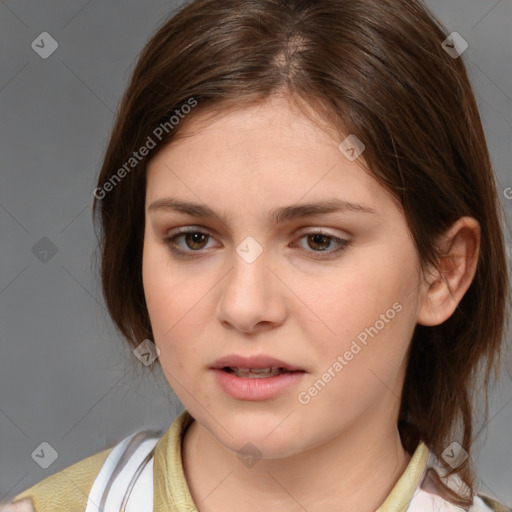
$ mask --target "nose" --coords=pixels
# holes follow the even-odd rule
[[[233,252],[233,266],[221,282],[222,289],[217,313],[219,321],[225,326],[235,329],[246,334],[250,334],[273,328],[283,322],[286,316],[285,293],[286,288],[276,275],[276,271],[270,268],[268,254],[264,251],[253,261],[245,257],[242,252]]]

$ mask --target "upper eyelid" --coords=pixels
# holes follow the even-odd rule
[[[344,234],[339,235],[327,232],[326,228],[313,227],[307,228],[308,227],[300,229],[294,236],[300,240],[307,235],[318,234],[337,240],[339,244],[345,242],[350,243],[350,237],[348,234],[342,235]],[[200,233],[212,238],[216,237],[210,234],[209,229],[195,226],[187,226],[184,228],[180,227],[173,230],[169,230],[164,236],[164,240],[177,245],[175,241],[180,235],[185,235],[191,233]],[[192,252],[201,252],[199,251],[189,251]],[[184,252],[190,252],[185,249]]]
[[[325,235],[337,244],[336,248],[320,251],[308,250],[303,248],[299,248],[300,251],[310,255],[311,261],[322,262],[336,261],[353,242],[351,236],[345,238],[343,235],[339,236],[326,232],[324,228],[310,227],[309,230],[297,235],[296,241],[293,242],[295,246],[304,238],[308,235],[317,233]],[[175,254],[176,257],[192,261],[197,258],[208,256],[209,250],[204,248],[196,251],[188,248],[182,248],[175,240],[181,236],[190,233],[195,233],[199,232],[209,237],[213,236],[208,233],[208,229],[204,230],[193,226],[186,226],[186,230],[181,227],[176,229],[173,234],[171,229],[164,237],[163,241],[169,251]]]
[[[185,228],[181,227],[167,230],[164,236],[165,239],[176,238],[181,234],[198,233],[204,234],[215,239],[217,235],[212,235],[210,229],[197,226],[186,226]],[[294,236],[302,237],[309,234],[321,234],[333,238],[344,239],[348,241],[351,237],[350,233],[345,232],[338,234],[331,233],[327,230],[332,228],[310,227],[305,227],[298,230]]]
[[[172,236],[180,234],[193,233],[199,232],[213,237],[220,236],[216,230],[202,226],[190,225],[165,230],[165,236]],[[351,232],[343,230],[338,234],[329,232],[329,230],[337,228],[318,227],[318,226],[308,226],[293,230],[298,234],[305,234],[316,233],[325,234],[329,236],[341,238],[342,237],[351,237]]]

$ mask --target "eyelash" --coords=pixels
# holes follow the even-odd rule
[[[186,258],[202,257],[201,250],[191,251],[180,250],[174,240],[187,234],[201,234],[210,237],[212,236],[207,233],[205,233],[196,229],[192,229],[188,230],[180,230],[179,233],[170,235],[163,238],[163,241],[170,251],[179,257]],[[338,248],[330,251],[326,250],[322,251],[305,251],[320,254],[312,256],[316,259],[323,260],[332,258],[345,250],[350,245],[350,241],[336,237],[327,233],[314,231],[306,233],[299,238],[301,239],[313,235],[320,235],[340,244]],[[210,240],[208,239],[206,243]]]

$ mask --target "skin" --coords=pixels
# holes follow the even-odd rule
[[[186,480],[199,511],[260,511],[263,502],[266,510],[349,511],[373,511],[384,501],[412,457],[402,447],[396,424],[407,359],[406,353],[416,324],[435,325],[450,317],[474,276],[479,240],[479,224],[471,218],[461,218],[443,238],[445,258],[441,262],[444,276],[432,270],[423,277],[415,248],[403,214],[395,199],[354,161],[349,160],[337,149],[341,140],[335,130],[307,118],[281,95],[256,106],[234,110],[205,124],[202,113],[186,122],[186,135],[161,150],[147,165],[146,207],[166,196],[204,204],[229,216],[225,223],[212,217],[202,219],[171,210],[146,210],[143,262],[144,290],[162,369],[180,400],[195,419],[185,435],[182,454]],[[219,357],[232,353],[247,355],[269,354],[306,370],[299,384],[266,401],[238,400],[224,393],[217,383],[210,367]],[[296,396],[317,381],[366,327],[373,326],[395,302],[403,308],[308,404],[300,404]],[[328,199],[337,198],[370,206],[376,213],[346,211],[293,220],[275,225],[264,216],[272,208]],[[204,239],[182,236],[174,241],[187,255],[181,258],[172,253],[163,238],[188,226],[209,236]],[[248,235],[254,238],[264,251],[249,265],[235,250]],[[261,459],[250,468],[242,463],[236,452],[249,441],[261,451]],[[350,241],[342,251],[324,259],[316,258],[339,247],[334,239],[312,240],[305,235],[317,231]]]
[[[28,499],[24,499],[15,503],[12,502],[4,504],[0,504],[0,512],[34,512],[32,505]]]

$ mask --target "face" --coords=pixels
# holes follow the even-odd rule
[[[286,457],[356,432],[395,428],[406,361],[405,355],[419,314],[420,264],[403,214],[393,197],[359,166],[364,154],[352,162],[338,147],[341,141],[332,129],[322,129],[281,97],[264,103],[225,114],[204,126],[201,113],[186,125],[187,138],[180,138],[161,150],[148,164],[143,269],[144,290],[160,362],[169,384],[196,421],[227,449],[237,451],[249,441],[267,458]],[[238,376],[213,367],[225,356],[241,357],[268,356],[300,371],[272,377]],[[200,208],[174,208],[170,202],[193,203],[213,211],[203,216]],[[339,209],[296,208],[329,202]],[[252,361],[253,368],[262,368],[265,361]],[[271,212],[285,208],[284,213],[273,217]]]

